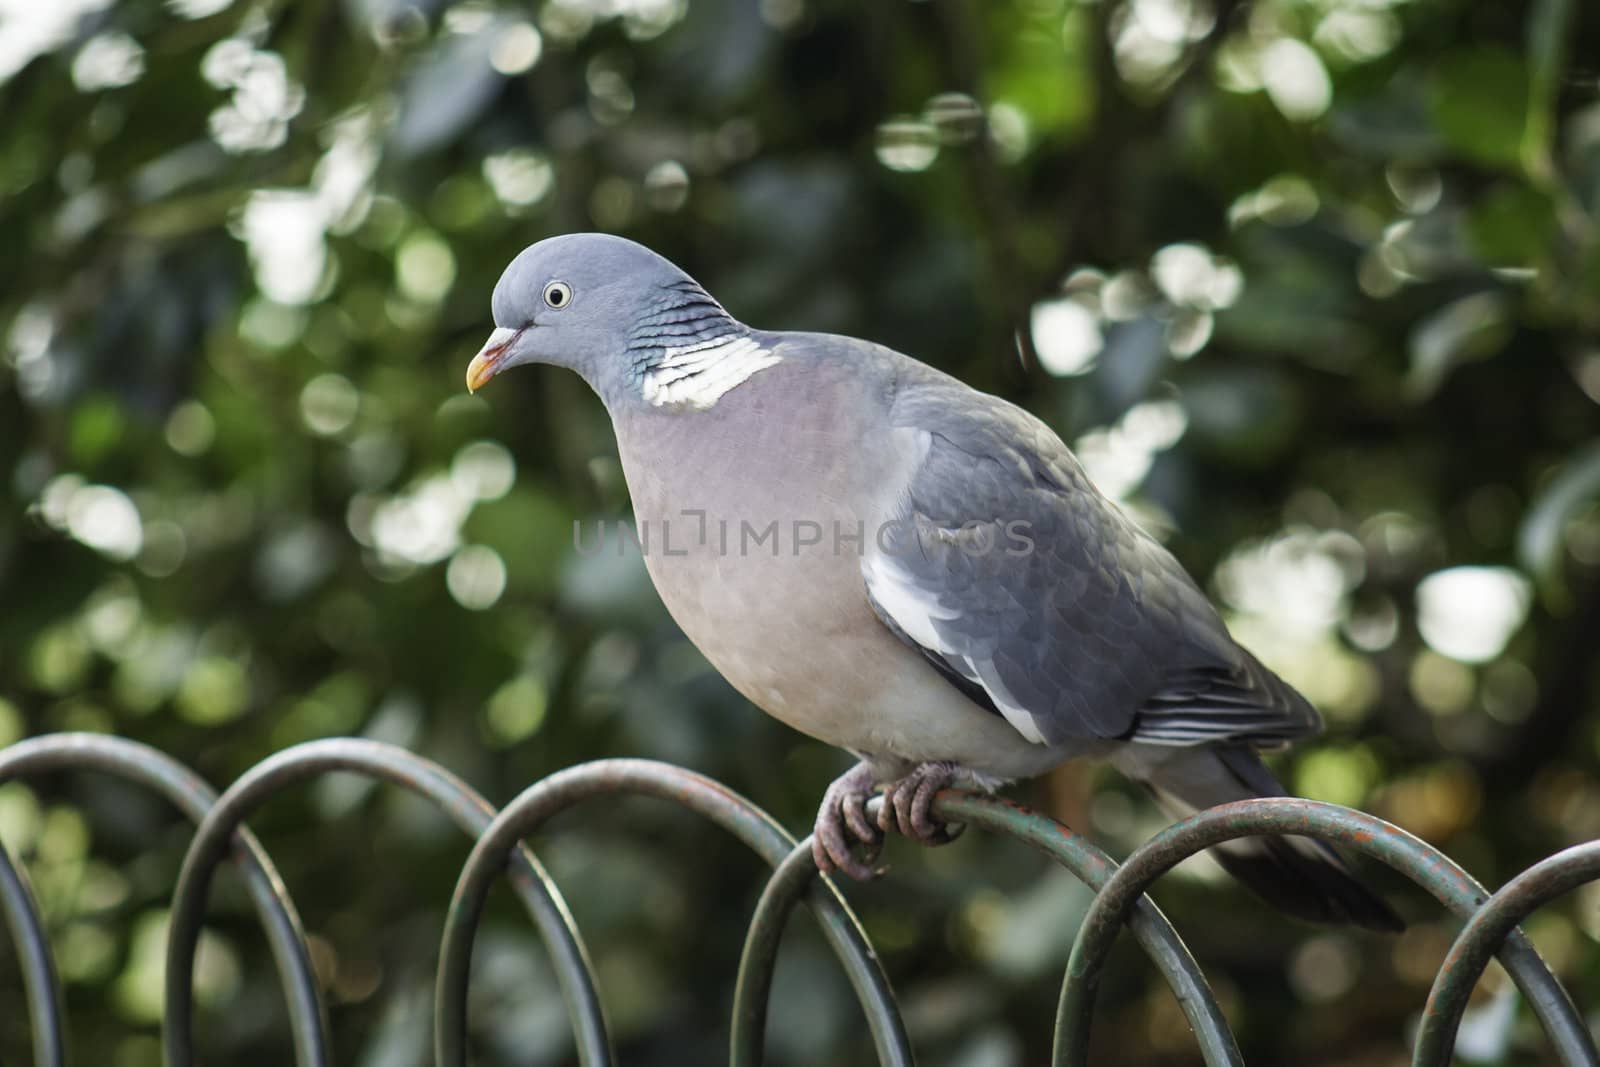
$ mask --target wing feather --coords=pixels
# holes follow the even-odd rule
[[[1118,738],[1171,746],[1233,741],[1272,746],[1320,729],[1316,710],[1233,640],[1215,610],[1174,558],[1092,485],[1076,459],[1046,426],[1022,410],[931,371],[899,386],[890,412],[894,425],[926,444],[921,462],[904,487],[896,515],[902,536],[870,546],[861,563],[867,594],[880,618],[970,696],[980,689],[989,705],[1030,741],[1055,745],[1073,738]]]

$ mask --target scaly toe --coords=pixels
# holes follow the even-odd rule
[[[896,831],[896,799],[900,790],[901,782],[895,781],[887,784],[883,789],[882,800],[877,816],[877,822],[879,829],[885,833]]]
[[[942,844],[954,839],[955,835],[948,832],[946,826],[934,821],[931,816],[931,804],[937,793],[948,784],[941,776],[929,776],[920,782],[910,805],[910,825],[916,839],[926,844]]]
[[[831,873],[837,868],[820,832],[815,832],[811,839],[811,849],[814,862],[819,871],[823,874]]]
[[[844,835],[840,823],[835,822],[825,827],[819,825],[812,839],[812,854],[819,871],[825,875],[837,870],[859,881],[869,881],[877,874],[870,861],[875,858],[876,851],[865,861],[857,859],[853,853],[850,841]]]
[[[913,839],[920,839],[921,835],[916,830],[913,817],[913,807],[918,790],[916,780],[906,780],[900,784],[896,791],[894,806],[894,816],[897,828],[901,835]]]
[[[826,797],[815,823],[812,841],[812,854],[819,871],[825,874],[838,870],[857,880],[870,880],[877,874],[872,865],[881,850],[882,837],[865,821],[862,794],[846,791],[842,795]],[[865,859],[857,859],[852,834],[865,848]]]
[[[865,795],[853,794],[846,797],[841,801],[840,808],[845,822],[852,834],[862,843],[869,846],[881,844],[882,832],[872,825],[866,817],[865,808]]]

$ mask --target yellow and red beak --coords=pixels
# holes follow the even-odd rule
[[[476,354],[467,368],[466,381],[469,392],[474,392],[482,386],[504,368],[506,359],[523,331],[509,328],[497,328],[492,333],[482,349]]]

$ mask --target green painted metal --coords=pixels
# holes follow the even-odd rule
[[[1099,978],[1124,917],[1156,879],[1186,858],[1224,841],[1270,833],[1322,838],[1372,856],[1414,880],[1456,914],[1469,918],[1488,896],[1480,885],[1441,852],[1405,831],[1369,814],[1331,804],[1286,797],[1234,802],[1201,812],[1164,830],[1131,854],[1095,897],[1074,944],[1057,1018],[1072,1053],[1065,1063],[1086,1064],[1088,1035]],[[1565,1065],[1600,1064],[1592,1038],[1568,995],[1520,930],[1508,937],[1498,956],[1533,1008]]]
[[[60,984],[36,899],[22,869],[14,865],[4,851],[0,849],[0,906],[12,943],[17,947],[33,1041],[34,1067],[61,1067],[67,1061]]]
[[[1143,949],[1163,974],[1196,1034],[1207,1065],[1240,1065],[1243,1061],[1236,1042],[1210,988],[1189,951],[1155,903],[1141,897],[1131,909],[1126,922]],[[990,831],[1008,834],[1046,853],[1091,888],[1101,894],[1118,868],[1115,862],[1071,828],[1009,801],[950,792],[937,797],[935,810],[941,817],[961,821]],[[1087,1029],[1080,1038],[1064,1027],[1058,1015],[1053,1044],[1053,1063],[1087,1063]]]
[[[729,1067],[759,1067],[764,1061],[764,1040],[771,988],[779,948],[787,921],[794,909],[811,890],[819,874],[811,854],[811,839],[807,837],[778,866],[764,887],[748,930],[737,973],[730,1039]]]
[[[797,847],[795,839],[761,809],[712,779],[663,763],[628,758],[590,762],[555,773],[530,787],[509,804],[480,837],[458,881],[447,919],[435,995],[436,1064],[440,1067],[465,1067],[467,990],[473,940],[487,894],[512,847],[554,815],[584,800],[623,793],[652,796],[679,804],[726,829],[776,870]],[[829,878],[816,882],[821,891],[810,899],[863,1007],[882,1064],[912,1064],[911,1048],[887,978],[860,924]]]
[[[230,839],[251,812],[283,789],[332,771],[353,772],[397,785],[435,803],[469,835],[482,835],[490,826],[494,808],[448,771],[397,746],[367,740],[332,739],[309,742],[288,749],[254,766],[217,800],[200,824],[184,860],[175,891],[167,951],[166,1010],[163,1021],[164,1050],[169,1067],[188,1067],[193,1061],[191,1033],[193,971],[209,883]],[[586,1067],[599,1067],[615,1062],[591,964],[572,919],[553,882],[529,850],[512,847],[500,859],[501,868],[511,867],[515,885],[551,953],[577,1038],[580,1061]]]
[[[1536,864],[1507,883],[1472,914],[1446,956],[1425,1005],[1413,1062],[1416,1067],[1445,1067],[1449,1063],[1457,1030],[1474,985],[1497,952],[1503,960],[1508,938],[1521,938],[1517,924],[1543,905],[1581,885],[1600,879],[1600,842],[1590,842],[1567,849]],[[1561,1049],[1566,1063],[1596,1063],[1592,1044],[1584,1052],[1588,1059],[1574,1058],[1579,1052]],[[1588,1036],[1581,1019],[1575,1023]]]
[[[558,772],[532,785],[500,812],[441,766],[393,746],[365,740],[332,739],[295,746],[255,765],[221,795],[185,767],[148,746],[100,735],[59,733],[0,749],[0,782],[27,775],[88,771],[113,775],[166,798],[197,826],[173,894],[163,1038],[168,1067],[192,1065],[193,968],[210,880],[225,859],[238,866],[267,933],[283,986],[295,1061],[301,1067],[331,1064],[328,1026],[300,920],[267,855],[242,824],[256,809],[283,791],[324,773],[351,772],[404,788],[436,805],[476,842],[458,880],[445,923],[435,997],[435,1051],[437,1067],[464,1067],[468,1037],[467,998],[473,943],[487,893],[503,873],[512,881],[550,955],[567,1008],[580,1064],[607,1067],[616,1061],[595,977],[579,932],[555,885],[523,840],[560,812],[587,800],[621,794],[645,795],[682,806],[732,833],[772,869],[751,918],[737,976],[729,1046],[731,1067],[761,1065],[772,978],[788,921],[801,902],[816,916],[863,1008],[881,1064],[913,1064],[913,1050],[881,962],[832,878],[818,877],[809,849],[753,804],[710,779],[667,764],[625,759],[595,761]],[[1413,1061],[1418,1067],[1447,1065],[1467,998],[1490,958],[1499,958],[1529,1001],[1562,1064],[1600,1065],[1600,1055],[1569,996],[1516,925],[1533,910],[1572,888],[1600,878],[1600,842],[1578,846],[1538,863],[1491,896],[1448,857],[1398,828],[1358,811],[1292,797],[1245,801],[1202,812],[1158,834],[1119,865],[1070,828],[1006,800],[946,791],[936,798],[933,811],[942,820],[1017,839],[1043,852],[1096,893],[1072,947],[1062,986],[1054,1036],[1053,1063],[1087,1065],[1095,996],[1109,952],[1124,924],[1171,988],[1194,1031],[1205,1064],[1241,1067],[1238,1046],[1198,964],[1146,892],[1162,874],[1189,856],[1224,841],[1263,833],[1319,837],[1368,854],[1401,872],[1467,921],[1428,997]],[[0,911],[21,963],[35,1067],[63,1067],[67,1034],[55,969],[40,911],[22,869],[0,850]]]
[[[199,824],[217,801],[217,792],[183,764],[146,745],[106,735],[86,733],[64,733],[28,739],[0,750],[0,782],[49,772],[88,771],[113,776],[163,797],[192,822]],[[320,998],[303,928],[292,902],[265,850],[247,830],[242,830],[223,846],[245,879],[247,891],[264,925],[285,993],[297,1064],[322,1066],[332,1064],[326,1013]],[[31,1018],[37,1060],[38,1050],[65,1045],[60,1031],[62,1014],[58,1004],[42,1015],[35,1005]],[[25,959],[41,947],[48,954],[48,945],[33,945],[24,954]]]

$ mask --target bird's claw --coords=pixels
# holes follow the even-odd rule
[[[865,808],[869,794],[852,793],[841,799],[840,808],[848,828],[860,842],[870,845],[881,844],[882,836],[878,829],[867,818]]]
[[[875,787],[871,769],[862,763],[831,784],[824,796],[815,824],[812,840],[813,859],[823,875],[838,870],[859,881],[870,880],[880,873],[873,865],[881,851],[883,836],[866,817],[865,805]],[[856,858],[853,846],[858,843],[864,847],[864,859]]]
[[[961,774],[958,765],[948,762],[921,763],[905,776],[885,785],[875,827],[866,814],[866,805],[877,783],[869,765],[863,762],[832,783],[825,794],[817,816],[812,839],[812,854],[818,868],[824,875],[839,870],[857,880],[868,881],[884,871],[874,867],[887,832],[897,832],[928,847],[951,843],[966,829],[962,823],[937,823],[930,812],[935,794],[953,784]],[[862,859],[856,856],[857,845],[862,846]]]
[[[931,803],[938,792],[954,783],[960,770],[953,764],[942,762],[922,763],[907,775],[885,786],[882,805],[878,813],[878,825],[883,831],[897,830],[903,835],[926,846],[936,846],[950,843],[960,836],[966,827],[960,823],[940,824],[931,817]]]

